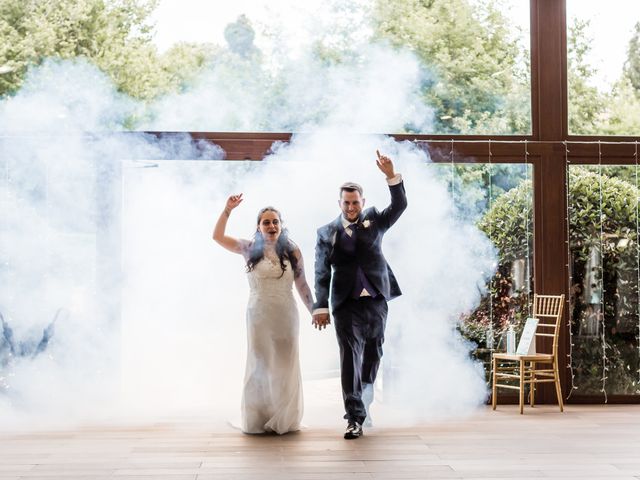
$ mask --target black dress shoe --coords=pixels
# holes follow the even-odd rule
[[[344,436],[345,439],[356,439],[363,435],[362,426],[358,423],[354,421],[350,421],[347,426]]]

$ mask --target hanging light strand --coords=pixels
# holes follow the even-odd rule
[[[608,366],[605,317],[605,305],[604,298],[605,294],[604,281],[604,226],[603,195],[602,149],[600,141],[598,143],[598,166],[599,188],[600,245],[600,259],[598,268],[600,276],[598,283],[600,294],[600,320],[601,332],[600,332],[602,348],[602,375],[601,380],[602,384],[601,391],[604,396],[604,404],[608,401],[606,389],[606,383],[608,376]]]
[[[526,280],[528,317],[533,316],[532,307],[533,307],[531,299],[531,240],[530,221],[530,217],[532,213],[532,196],[527,194],[525,202],[525,223],[526,257]],[[532,191],[533,188],[530,170],[528,144],[526,139],[524,142],[524,159],[525,177],[527,184]]]
[[[491,212],[492,204],[492,160],[491,141],[489,138],[488,143],[488,212]],[[494,295],[492,291],[493,286],[495,281],[495,274],[491,281],[489,291],[489,316],[491,328],[493,330],[494,319],[493,316],[493,307]],[[491,219],[491,215],[489,215],[489,238],[492,243],[494,242],[493,237],[493,223]]]
[[[575,373],[573,369],[573,361],[572,356],[574,344],[572,324],[572,317],[573,313],[570,308],[571,304],[571,297],[574,293],[572,288],[573,284],[572,268],[570,242],[570,237],[571,233],[570,226],[570,216],[572,209],[570,201],[571,200],[569,192],[570,182],[570,164],[568,142],[563,142],[565,150],[566,186],[565,184],[566,205],[567,207],[565,217],[567,237],[565,240],[567,260],[568,284],[568,290],[569,294],[566,300],[567,304],[568,320],[567,329],[569,333],[569,347],[567,356],[568,358],[567,367],[570,371],[571,387],[569,393],[566,398],[568,400],[571,396],[574,390],[579,389],[575,384]]]

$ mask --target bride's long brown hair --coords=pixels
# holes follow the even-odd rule
[[[287,229],[282,228],[275,246],[276,253],[278,256],[283,276],[286,269],[285,259],[289,261],[295,276],[297,269],[297,260],[294,254],[295,244],[289,238]],[[264,238],[261,232],[257,229],[252,243],[249,248],[249,253],[246,265],[246,271],[249,272],[253,270],[259,261],[264,258]],[[267,206],[260,210],[257,217],[257,225],[259,225],[263,214],[268,211],[273,211],[277,216],[282,226],[282,217],[279,211],[273,207]]]

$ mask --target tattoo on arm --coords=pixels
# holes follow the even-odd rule
[[[305,295],[305,303],[311,312],[313,308],[313,298],[310,291],[308,291]]]

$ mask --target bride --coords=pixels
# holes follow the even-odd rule
[[[298,345],[299,321],[297,308],[292,289],[293,282],[302,301],[311,314],[313,303],[313,298],[305,277],[302,255],[299,248],[289,239],[287,230],[282,228],[282,219],[279,211],[272,207],[265,207],[258,212],[257,229],[253,240],[238,239],[225,235],[227,221],[231,213],[242,201],[242,194],[230,196],[214,228],[213,239],[226,249],[244,255],[250,290],[246,316],[248,339],[247,358],[242,399],[242,431],[251,434],[274,432],[278,434],[299,430],[303,411],[303,400]]]

